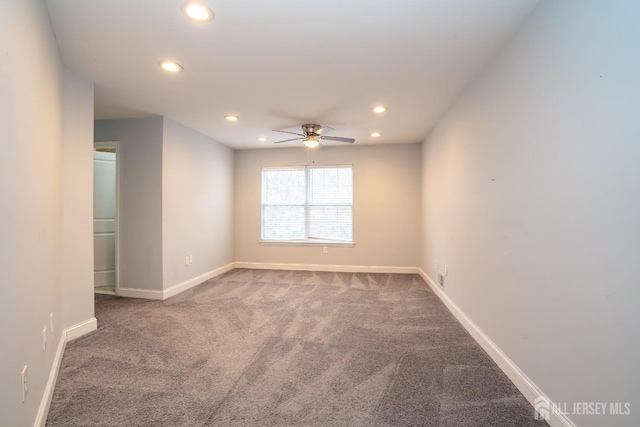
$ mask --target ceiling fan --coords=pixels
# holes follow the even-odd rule
[[[301,126],[304,133],[298,133],[281,130],[273,130],[274,132],[278,132],[296,135],[299,137],[280,141],[276,141],[275,143],[280,143],[292,141],[302,140],[303,144],[309,148],[313,148],[319,145],[321,140],[334,141],[349,143],[354,143],[355,139],[351,138],[339,137],[322,135],[323,132],[331,131],[335,130],[333,128],[326,126],[323,127],[317,124],[305,124]]]

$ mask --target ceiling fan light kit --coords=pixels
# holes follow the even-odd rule
[[[319,140],[312,136],[306,138],[302,141],[304,145],[310,148],[314,148],[318,146],[319,144]]]
[[[322,135],[323,132],[335,130],[333,128],[326,126],[323,127],[317,124],[305,124],[301,126],[303,133],[299,133],[281,130],[272,130],[275,132],[285,133],[295,135],[298,137],[274,142],[277,143],[282,143],[292,141],[302,141],[304,145],[310,148],[314,148],[320,145],[321,140],[342,142],[349,143],[354,143],[355,139],[351,138],[339,137]]]

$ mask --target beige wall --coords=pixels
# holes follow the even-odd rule
[[[119,260],[118,267],[119,287],[123,288],[162,291],[162,155],[163,117],[95,121],[94,127],[95,141],[120,141],[118,157],[119,169],[119,203],[118,222]]]
[[[62,236],[63,212],[63,111],[62,65],[44,3],[40,1],[0,1],[0,51],[2,56],[0,70],[0,292],[0,426],[33,426],[40,406],[62,334],[64,288],[62,282],[63,247]],[[24,365],[28,366],[29,389],[26,401],[21,401],[21,371]],[[47,330],[48,349],[43,352],[42,333],[44,326]],[[49,326],[49,316],[53,311],[55,325],[53,334]]]
[[[162,151],[162,200],[163,288],[166,289],[212,271],[233,262],[233,217],[234,153],[232,149],[165,117],[164,124]],[[185,267],[184,258],[190,253],[193,257],[193,263]]]
[[[640,346],[637,339],[640,322],[640,262],[640,128],[637,121],[640,110],[640,57],[638,53],[640,10],[637,2],[589,2],[543,1],[501,54],[454,105],[423,145],[423,269],[435,280],[435,260],[450,267],[444,291],[553,402],[599,402],[631,402],[632,413],[628,416],[599,416],[569,415],[578,426],[640,426],[639,374]]]
[[[93,125],[94,88],[92,83],[69,71],[65,71],[63,77],[64,96],[63,101],[64,154],[63,175],[64,190],[63,199],[63,242],[64,326],[69,327],[94,318],[93,271]]]
[[[418,143],[404,145],[321,147],[308,154],[306,148],[291,148],[236,151],[235,178],[235,261],[268,263],[414,267],[418,265],[419,255],[420,166],[421,149]],[[352,164],[354,176],[354,233],[355,247],[329,247],[329,254],[323,254],[321,247],[260,245],[261,221],[261,169],[265,166],[307,165],[308,158],[315,165],[338,165]]]

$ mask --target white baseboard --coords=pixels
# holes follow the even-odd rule
[[[232,262],[226,265],[170,287],[164,290],[154,290],[131,288],[127,288],[119,287],[117,291],[117,295],[122,297],[137,298],[155,300],[165,300],[182,292],[190,288],[198,285],[212,278],[222,274],[235,268],[235,263]]]
[[[232,262],[224,266],[211,271],[181,283],[173,286],[163,291],[162,299],[166,299],[178,294],[190,288],[200,284],[212,278],[227,272],[235,268],[235,263]]]
[[[420,270],[416,267],[377,266],[340,265],[306,264],[267,263],[253,262],[235,262],[235,268],[252,269],[292,270],[301,271],[326,271],[335,272],[368,273],[384,273],[407,274],[418,274]]]
[[[97,321],[95,317],[91,318],[62,330],[60,339],[49,376],[34,424],[34,427],[44,427],[46,422],[55,387],[56,382],[63,355],[67,342],[71,341],[80,337],[97,329]]]
[[[517,366],[448,296],[421,268],[418,268],[420,274],[434,292],[439,297],[449,310],[508,377],[531,404],[535,406],[537,399],[542,398],[550,401],[547,397]],[[576,427],[574,423],[565,415],[551,412],[547,421],[551,427]]]
[[[66,328],[66,343],[80,337],[97,329],[97,319],[93,317],[87,320]]]
[[[34,427],[44,427],[46,423],[47,418],[55,387],[56,382],[63,355],[67,340],[67,334],[66,330],[63,330],[59,342],[54,358],[53,363],[45,389],[34,424]]]

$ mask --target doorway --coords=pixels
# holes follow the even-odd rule
[[[116,140],[111,142],[94,142],[93,163],[94,167],[93,196],[94,263],[94,292],[98,294],[105,294],[116,295],[118,290],[118,161],[118,152],[119,144]]]

